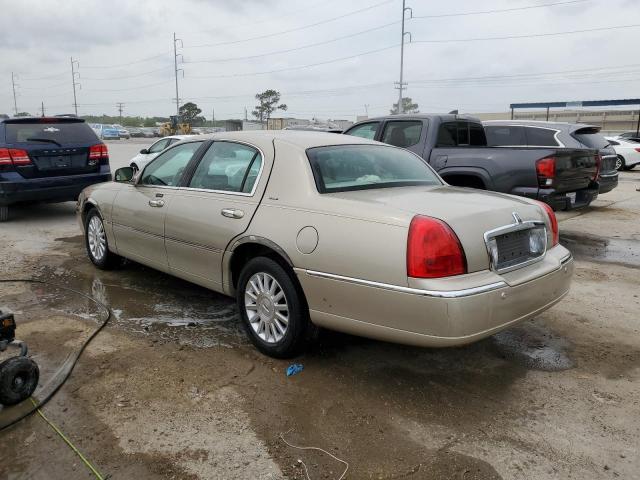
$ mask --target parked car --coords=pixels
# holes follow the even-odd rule
[[[223,133],[207,138],[192,137],[166,149],[138,174],[129,166],[115,171],[114,182],[86,189],[79,199],[79,221],[85,236],[88,257],[99,268],[109,268],[125,257],[235,298],[248,337],[261,352],[276,357],[289,357],[300,352],[320,327],[406,344],[439,347],[473,342],[540,314],[567,295],[574,267],[570,252],[558,243],[558,225],[551,207],[534,200],[447,186],[431,167],[410,151],[352,136],[315,132],[264,131]]]
[[[153,138],[155,135],[152,127],[142,127],[140,129],[142,133],[144,138]]]
[[[488,147],[482,122],[472,117],[450,114],[436,115],[410,114],[375,118],[358,123],[346,130],[344,134],[377,140],[407,149],[421,156],[451,185],[490,190],[518,195],[543,201],[556,209],[569,209],[588,205],[598,194],[598,160],[594,153],[584,149],[509,147]]]
[[[629,132],[625,132],[617,136],[616,138],[618,138],[629,141],[633,141],[640,142],[640,134],[636,131],[633,131]]]
[[[0,120],[0,221],[8,221],[10,206],[21,202],[42,201],[58,202],[76,200],[80,191],[87,186],[111,180],[107,147],[98,138],[84,120],[74,117],[21,117]]]
[[[162,138],[151,145],[150,147],[141,149],[137,155],[131,159],[130,166],[136,170],[142,169],[147,163],[153,159],[160,153],[171,145],[176,143],[184,139],[191,138],[193,135],[174,135]]]
[[[632,140],[626,140],[619,137],[615,138],[605,137],[615,151],[617,156],[616,167],[619,171],[624,170],[630,170],[640,163],[640,143]]]
[[[110,125],[99,124],[95,124],[94,131],[99,138],[105,140],[116,140],[120,139],[120,136],[118,130],[114,128]]]
[[[143,138],[146,136],[141,128],[131,127],[128,130],[131,138]]]
[[[618,184],[618,172],[616,168],[617,155],[606,139],[599,133],[601,128],[592,125],[557,122],[514,120],[497,121],[483,121],[489,145],[496,146],[523,146],[533,148],[545,147],[574,149],[578,148],[591,150],[594,155],[599,155],[600,163],[598,177],[599,193],[606,193],[614,189]]]
[[[131,138],[130,132],[125,128],[119,124],[115,124],[111,126],[118,131],[119,138],[123,138],[127,139]]]

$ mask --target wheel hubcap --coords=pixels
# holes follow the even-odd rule
[[[619,170],[622,168],[622,160],[618,157],[616,160],[616,169]]]
[[[249,280],[245,288],[245,310],[252,329],[262,340],[268,343],[277,343],[284,337],[287,331],[289,322],[289,312],[287,300],[284,291],[275,278],[268,274],[260,272],[253,275]]]
[[[94,259],[98,261],[102,260],[106,252],[106,238],[104,228],[102,222],[99,217],[93,216],[89,222],[88,231],[88,239],[89,249]]]

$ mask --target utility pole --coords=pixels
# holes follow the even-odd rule
[[[119,115],[120,123],[122,123],[122,115],[124,107],[125,104],[122,102],[117,102],[116,105]]]
[[[14,112],[16,116],[18,113],[17,102],[16,91],[15,74],[12,72],[11,76],[12,80],[13,95],[14,103]]]
[[[245,121],[248,121],[248,116],[247,107],[244,107],[244,117]]]
[[[178,56],[183,56],[177,53],[177,45],[179,41],[182,49],[183,43],[181,39],[176,38],[176,34],[174,31],[173,35],[174,57],[175,84],[176,96],[175,101],[176,99],[176,115],[178,115],[179,117],[180,102],[178,84],[178,71],[182,70],[184,78],[184,70],[178,68]]]
[[[212,107],[212,127],[215,127],[215,109],[216,108]]]
[[[405,36],[408,34],[411,42],[411,32],[405,32],[405,23],[406,11],[410,11],[410,18],[412,18],[412,10],[410,7],[406,7],[405,4],[406,0],[403,0],[402,5],[401,37],[400,62],[400,73],[399,82],[397,83],[397,87],[399,91],[398,110],[398,114],[403,114],[403,107],[402,103],[403,95],[403,89],[407,84],[403,82],[403,72],[404,54],[404,50]]]
[[[41,116],[43,117],[45,116],[45,112],[44,103],[42,100],[41,105]]]
[[[368,112],[369,104],[364,104],[364,106],[367,119],[368,117]]]
[[[77,86],[81,88],[81,84],[78,82],[76,82],[76,76],[77,74],[79,79],[79,73],[74,69],[79,68],[79,62],[71,57],[72,84],[73,90],[73,98],[74,100],[73,104],[76,117],[78,114],[77,104],[76,87]]]

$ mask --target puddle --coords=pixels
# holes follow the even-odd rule
[[[572,360],[567,355],[568,342],[535,324],[529,323],[498,333],[492,337],[494,346],[502,357],[513,360],[530,369],[549,371],[560,371],[574,367]]]
[[[563,246],[570,250],[576,259],[580,259],[600,262],[613,263],[635,268],[640,268],[640,241],[614,238],[606,238],[587,234],[565,233],[560,233],[560,240]]]

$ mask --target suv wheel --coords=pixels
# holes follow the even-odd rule
[[[107,270],[116,266],[121,262],[122,258],[110,251],[108,247],[108,242],[102,218],[96,209],[91,209],[87,215],[85,222],[85,243],[88,256],[94,265],[101,269]]]
[[[626,170],[626,163],[624,158],[622,155],[618,155],[616,161],[615,169],[619,171]]]
[[[0,222],[3,222],[8,220],[9,216],[9,207],[7,206],[0,206]]]
[[[292,279],[291,275],[280,265],[272,259],[264,257],[256,257],[248,262],[241,271],[237,291],[237,303],[244,328],[255,347],[266,355],[277,358],[289,358],[301,353],[315,330],[309,319],[308,309],[302,293]]]

